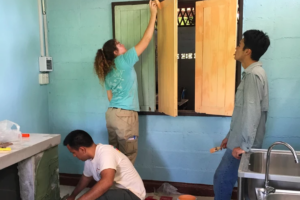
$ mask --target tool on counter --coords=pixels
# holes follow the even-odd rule
[[[0,151],[11,151],[11,148],[9,147],[5,147],[7,148],[0,148]]]
[[[26,138],[30,137],[30,134],[26,133],[22,133],[22,137],[26,137]]]
[[[0,143],[0,148],[5,148],[13,144],[9,142],[5,142],[7,143]]]
[[[215,147],[210,149],[210,153],[214,153],[222,149],[220,148],[222,147]]]

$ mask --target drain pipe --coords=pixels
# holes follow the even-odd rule
[[[42,9],[41,0],[37,0],[38,2],[38,8],[39,20],[39,24],[40,40],[40,45],[41,57],[44,57],[45,56],[44,41],[43,26],[42,13]]]
[[[39,79],[39,84],[42,85],[49,84],[49,77],[48,72],[50,72],[53,70],[53,66],[52,57],[49,57],[48,44],[48,37],[47,20],[46,13],[45,0],[37,0],[38,2],[39,23],[40,41],[41,56],[39,58],[39,72],[40,70]],[[46,53],[45,55],[45,51],[46,49]]]
[[[45,0],[42,0],[42,10],[44,22],[44,30],[45,38],[45,42],[46,56],[49,57],[48,42],[48,35],[47,20],[46,9],[45,4]]]

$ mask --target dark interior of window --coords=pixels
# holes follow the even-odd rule
[[[178,15],[177,22],[178,20],[178,57],[177,55],[178,63],[178,110],[189,110],[194,111],[195,106],[195,43],[195,2],[179,2],[177,11]],[[157,50],[156,52],[156,93],[158,96],[158,86],[157,65]],[[155,31],[155,38],[157,38],[157,31]],[[158,102],[156,108],[158,111]]]
[[[190,110],[194,111],[195,107],[195,46],[195,2],[190,3],[179,3],[178,6],[178,110]]]

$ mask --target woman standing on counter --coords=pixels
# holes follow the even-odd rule
[[[139,104],[138,93],[137,76],[133,65],[139,60],[138,56],[146,49],[152,38],[156,19],[157,9],[156,3],[150,0],[149,2],[149,6],[151,13],[151,17],[147,28],[140,42],[134,47],[128,50],[118,41],[113,39],[108,41],[104,44],[102,49],[99,49],[96,55],[94,65],[95,71],[102,84],[104,82],[107,93],[108,99],[110,102],[109,107],[106,113],[106,124],[109,136],[109,144],[123,152],[130,160],[134,164],[137,155],[138,147],[139,125],[138,118]]]

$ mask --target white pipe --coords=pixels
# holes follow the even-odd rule
[[[44,30],[45,38],[45,42],[46,56],[49,57],[49,53],[48,48],[49,50],[48,45],[48,35],[47,20],[46,9],[45,4],[45,0],[42,0],[42,4],[44,24]]]
[[[41,56],[43,57],[45,56],[44,43],[43,25],[42,16],[42,9],[41,0],[37,0],[38,2],[38,8],[39,20],[39,24],[40,40],[40,44]]]
[[[45,4],[45,0],[42,0],[42,10],[44,22],[44,36],[45,42],[46,56],[49,57],[48,44],[48,35],[47,20],[46,9]]]
[[[48,34],[47,23],[47,19],[46,14],[43,15],[44,21],[44,30],[45,38],[45,42],[46,56],[49,57],[48,44]]]

